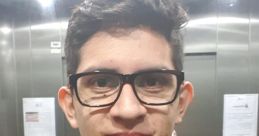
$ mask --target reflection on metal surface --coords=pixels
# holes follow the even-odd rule
[[[62,21],[60,22],[56,22],[41,24],[33,25],[31,26],[31,30],[53,30],[66,29],[68,25],[68,22],[66,21]]]
[[[189,22],[187,26],[187,27],[192,28],[199,27],[199,28],[203,26],[201,25],[211,25],[220,23],[221,24],[232,24],[230,25],[239,24],[247,24],[249,23],[249,19],[247,18],[230,17],[208,17],[206,18],[202,18],[196,19],[189,21]]]
[[[230,7],[234,7],[237,3],[237,0],[227,0],[225,1],[229,3],[227,3]]]
[[[7,41],[6,40],[2,40],[1,43],[1,45],[7,45]]]
[[[232,7],[234,6],[234,3],[230,3],[229,6]]]
[[[259,23],[259,18],[253,18],[249,21],[252,23]]]
[[[251,21],[247,18],[229,17],[206,17],[208,18],[203,18],[195,19],[189,22],[187,26],[187,29],[203,29],[208,31],[209,30],[216,30],[215,25],[229,25],[229,27],[219,27],[220,31],[228,32],[230,33],[243,35],[247,35],[247,33],[243,33],[245,32],[239,29],[232,29],[232,26],[237,25],[248,25],[250,22]],[[259,21],[259,20],[254,20],[254,22]]]
[[[7,50],[2,50],[1,53],[2,56],[4,56],[3,61],[5,61],[5,63],[12,62],[12,57],[13,53],[11,49],[5,49]]]
[[[54,4],[54,0],[37,0],[41,5],[41,6],[45,8],[48,7],[52,6]]]
[[[189,44],[185,46],[184,47],[184,52],[188,54],[189,53],[201,53],[212,52],[216,52],[216,45],[212,43],[211,44],[208,40],[207,43],[205,40],[202,44],[202,42],[196,42],[198,43],[193,42],[193,44]]]
[[[10,28],[6,26],[5,26],[1,28],[0,27],[1,32],[6,35],[7,35],[11,32],[11,28]]]

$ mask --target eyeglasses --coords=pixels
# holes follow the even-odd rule
[[[125,84],[129,84],[132,86],[134,94],[141,103],[148,105],[164,105],[172,103],[176,98],[178,94],[180,86],[184,79],[184,73],[174,70],[155,70],[151,71],[148,71],[125,75],[117,73],[111,72],[86,72],[82,73],[74,74],[69,77],[69,83],[71,88],[75,93],[78,100],[82,105],[90,107],[101,107],[113,105],[118,99],[122,91],[122,89]]]

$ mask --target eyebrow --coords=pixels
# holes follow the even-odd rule
[[[82,72],[107,72],[118,73],[123,74],[118,71],[118,70],[110,68],[98,67],[92,67],[88,68]],[[132,73],[131,74],[143,72],[158,70],[168,70],[170,69],[164,66],[156,66],[158,67],[154,66],[156,67],[145,68],[147,69],[142,69],[135,71]]]
[[[145,69],[142,69],[134,72],[134,73],[138,73],[150,71],[161,70],[168,70],[170,69],[164,66],[160,66],[158,67],[153,67]]]
[[[82,72],[109,72],[118,73],[118,71],[114,69],[107,68],[97,67],[92,67],[88,68]]]

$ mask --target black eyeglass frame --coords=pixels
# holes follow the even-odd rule
[[[177,97],[179,92],[180,86],[184,80],[184,72],[175,70],[150,70],[152,71],[147,71],[130,74],[121,74],[113,72],[108,72],[102,71],[86,72],[75,74],[70,75],[69,78],[69,85],[73,95],[75,91],[75,93],[78,100],[81,105],[89,107],[101,107],[110,106],[116,103],[119,98],[122,91],[123,86],[127,83],[131,85],[132,88],[135,95],[139,101],[140,102],[143,104],[156,106],[165,105],[169,104],[174,102]],[[118,94],[116,98],[113,102],[107,104],[97,105],[89,105],[82,102],[79,96],[79,94],[77,88],[77,80],[81,77],[87,75],[92,75],[95,74],[109,74],[119,76],[122,82],[120,85]],[[170,101],[162,103],[148,103],[144,101],[141,100],[138,95],[135,88],[134,81],[137,76],[141,74],[154,73],[154,72],[165,73],[176,75],[177,81],[177,85],[176,92],[174,98]]]

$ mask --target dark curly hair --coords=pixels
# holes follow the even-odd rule
[[[74,11],[69,21],[65,43],[65,53],[67,65],[67,74],[75,74],[79,64],[80,60],[79,50],[86,41],[94,34],[99,31],[104,31],[110,28],[137,28],[141,26],[146,26],[159,33],[165,37],[170,44],[172,53],[172,61],[177,70],[181,71],[183,66],[182,61],[183,51],[182,40],[182,36],[180,30],[187,21],[186,13],[177,1],[173,0],[86,0],[78,6]]]

